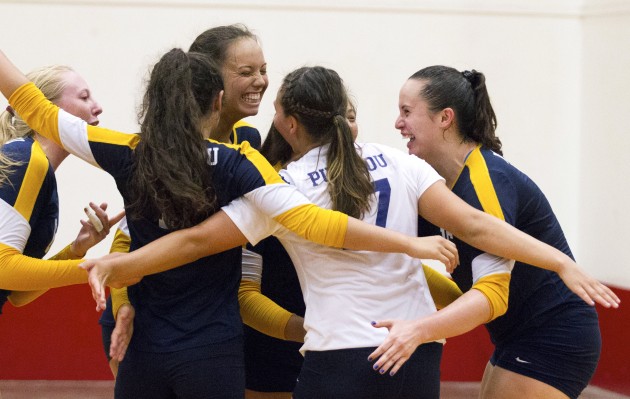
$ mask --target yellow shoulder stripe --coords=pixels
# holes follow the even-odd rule
[[[480,151],[480,145],[474,150],[473,150],[467,159],[465,165],[469,167],[470,178],[484,211],[502,220],[505,220],[498,198],[494,189],[486,163]]]
[[[31,157],[18,195],[14,207],[27,221],[29,221],[37,198],[49,167],[49,163],[44,152],[39,143],[35,141],[31,150]]]

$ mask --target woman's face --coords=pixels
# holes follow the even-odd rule
[[[395,124],[395,128],[400,130],[401,134],[404,139],[409,139],[407,146],[409,153],[415,155],[428,161],[432,152],[433,147],[442,139],[442,130],[439,125],[439,115],[431,113],[428,108],[427,103],[419,96],[424,84],[421,80],[409,79],[402,87],[399,94],[399,115],[396,120]]]
[[[349,101],[348,104],[346,112],[346,118],[350,127],[350,129],[352,133],[353,140],[357,140],[356,139],[358,135],[358,125],[356,121],[356,110]]]
[[[250,38],[242,38],[231,44],[227,52],[225,62],[222,69],[225,90],[221,114],[230,116],[239,120],[245,117],[257,114],[264,93],[268,86],[267,65],[261,48],[255,40]]]
[[[79,74],[74,71],[68,71],[63,74],[62,78],[65,84],[65,87],[60,97],[54,103],[67,112],[82,119],[91,125],[97,126],[99,122],[98,116],[102,113],[102,108],[98,103],[91,95],[90,89],[85,81]]]

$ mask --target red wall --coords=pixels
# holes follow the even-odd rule
[[[87,286],[76,286],[52,290],[26,307],[14,308],[9,304],[5,305],[4,312],[0,317],[0,379],[89,380],[107,380],[112,379],[102,348],[98,315],[94,310],[95,305]],[[630,381],[627,377],[630,373],[630,344],[628,344],[630,327],[630,290],[613,288],[622,301],[622,306],[616,310],[605,309],[598,306],[603,342],[602,356],[592,384],[607,389],[630,395]],[[484,327],[479,327],[465,335],[449,339],[445,347],[442,363],[442,379],[446,381],[479,381],[492,351],[492,346]]]
[[[8,303],[3,307],[3,313],[0,317],[0,379],[69,380],[100,380],[113,379],[102,346],[100,327],[98,320],[100,314],[95,311],[95,304],[87,285],[79,285],[51,290],[33,302],[17,309]]]

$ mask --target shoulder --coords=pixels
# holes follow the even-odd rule
[[[261,136],[257,128],[243,120],[241,120],[234,124],[233,128],[233,132],[234,136],[232,139],[234,143],[242,143],[246,141],[250,143],[254,148],[260,148],[261,144]]]

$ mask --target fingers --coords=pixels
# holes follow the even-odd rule
[[[439,259],[445,266],[447,272],[452,273],[459,263],[459,257],[457,249],[455,244],[448,240],[438,236],[436,236],[440,238],[440,244],[442,244],[441,253],[444,259]]]
[[[596,280],[593,285],[587,286],[585,290],[585,294],[594,306],[595,302],[607,308],[618,308],[619,306],[620,300],[616,294],[612,290]]]
[[[114,216],[110,218],[106,211],[108,207],[107,203],[102,203],[98,205],[90,201],[89,205],[93,212],[94,213],[90,212],[90,209],[84,208],[84,210],[88,216],[90,222],[98,233],[102,233],[106,236],[109,232],[111,227],[120,221],[125,215],[125,211],[123,210],[118,213]],[[90,213],[93,213],[91,218]],[[95,216],[98,220],[94,219]]]
[[[109,220],[110,226],[115,224],[119,222],[125,215],[125,211],[123,210]]]
[[[96,303],[96,310],[99,311],[105,310],[106,306],[106,297],[105,286],[103,282],[99,280],[98,276],[96,276],[94,272],[89,272],[88,277],[88,282],[90,286],[93,298]],[[79,266],[85,269],[89,266],[85,266],[85,262]]]
[[[394,376],[402,366],[409,358],[405,353],[403,348],[401,348],[395,344],[388,338],[373,352],[368,356],[368,361],[374,361],[372,369],[382,375],[388,372],[389,376]]]
[[[103,224],[100,218],[93,212],[88,208],[84,206],[84,211],[87,216],[90,223],[99,234],[104,228]],[[100,212],[104,213],[105,212],[101,210]],[[91,208],[92,207],[92,203],[90,203]]]

